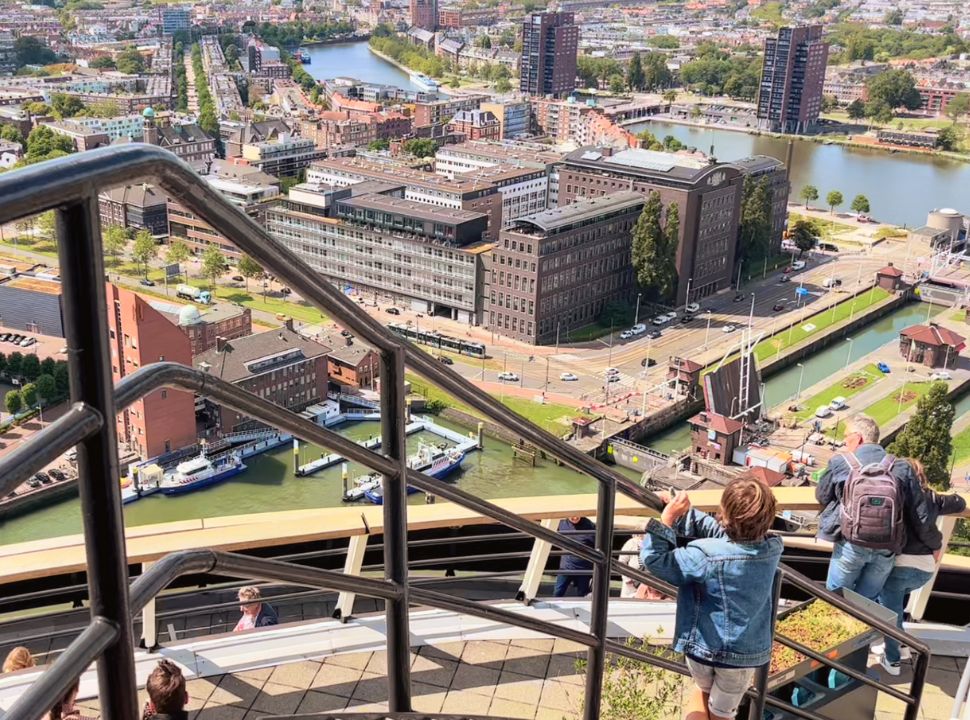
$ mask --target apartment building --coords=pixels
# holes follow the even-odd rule
[[[545,168],[518,167],[513,165],[501,164],[469,171],[454,177],[467,177],[482,181],[489,181],[497,187],[502,199],[502,228],[509,228],[518,218],[540,212],[548,208],[549,202],[549,177]]]
[[[764,128],[777,132],[804,133],[816,123],[820,112],[828,54],[828,44],[822,40],[823,27],[819,25],[780,28],[776,36],[765,38],[763,64],[757,104],[757,117]]]
[[[576,89],[577,55],[579,39],[579,28],[574,22],[574,14],[570,12],[534,12],[526,17],[522,25],[522,46],[520,64],[520,92],[531,95],[562,97],[570,94]]]
[[[252,166],[270,175],[277,177],[296,177],[314,161],[324,157],[325,151],[317,147],[313,139],[284,133],[271,140],[243,144],[241,148],[241,157]]]

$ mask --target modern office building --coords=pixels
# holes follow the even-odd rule
[[[163,35],[173,35],[180,31],[187,31],[191,28],[192,14],[191,8],[177,7],[164,7],[159,10],[159,21]]]
[[[315,160],[322,158],[327,154],[324,150],[317,148],[315,141],[311,138],[283,134],[271,140],[244,144],[241,149],[241,157],[253,167],[276,177],[296,177]]]
[[[379,295],[420,312],[444,316],[475,325],[481,316],[481,254],[491,246],[481,241],[487,222],[486,214],[406,199],[404,185],[370,182],[344,187],[312,185],[308,183],[294,187],[287,200],[267,211],[266,226],[269,233],[340,288]]]
[[[508,164],[500,164],[489,167],[485,167],[455,175],[456,178],[467,177],[482,181],[492,182],[497,188],[502,198],[502,220],[503,228],[508,228],[520,217],[537,213],[547,209],[549,205],[549,177],[546,168],[524,167]]]
[[[570,12],[535,12],[526,17],[523,23],[522,47],[520,65],[520,91],[530,95],[563,97],[572,93],[576,88],[577,56],[579,37],[579,27],[574,24],[574,14]]]
[[[192,357],[189,338],[144,299],[131,291],[108,283],[107,290],[109,339],[113,379],[117,382],[148,364],[165,361],[191,365]],[[117,416],[118,439],[144,460],[194,444],[196,440],[195,405],[193,393],[172,389],[160,389],[152,392],[131,404]]]
[[[503,99],[499,98],[488,102],[483,101],[480,105],[480,110],[492,112],[499,121],[500,129],[500,138],[504,140],[513,140],[519,137],[528,135],[532,133],[531,104],[528,99]]]
[[[568,154],[559,174],[559,206],[566,206],[577,200],[614,193],[619,190],[634,190],[644,197],[653,190],[659,193],[665,207],[676,202],[679,212],[680,233],[676,261],[679,280],[676,296],[677,306],[686,303],[689,287],[691,303],[725,288],[732,284],[744,174],[734,165],[713,163],[689,156],[638,149],[614,150],[610,148],[587,147]]]
[[[434,32],[437,28],[438,22],[438,13],[437,0],[410,0],[411,25],[417,27]]]
[[[823,27],[819,25],[812,26],[784,27],[779,29],[776,37],[765,38],[763,66],[757,105],[757,116],[761,127],[775,132],[804,133],[814,125],[820,113],[828,54],[828,44],[822,40]]]
[[[508,229],[502,231],[500,241],[492,251],[487,275],[487,325],[494,331],[525,342],[539,344],[554,342],[558,334],[594,323],[606,305],[612,302],[630,302],[636,295],[631,235],[644,203],[644,196],[639,192],[623,190],[520,218]]]

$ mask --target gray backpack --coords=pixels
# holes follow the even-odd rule
[[[844,485],[840,509],[841,532],[847,542],[870,549],[887,550],[898,553],[902,550],[905,540],[905,529],[903,517],[904,498],[901,484],[892,473],[895,457],[887,454],[880,462],[862,466],[853,453],[842,455],[850,467],[850,474]]]

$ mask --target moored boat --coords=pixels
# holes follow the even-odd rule
[[[246,466],[236,454],[232,453],[216,461],[206,457],[204,451],[198,456],[178,464],[173,472],[165,474],[164,478],[159,482],[158,488],[164,495],[175,495],[182,494],[212,486],[245,471]]]

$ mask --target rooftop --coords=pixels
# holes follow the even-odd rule
[[[624,210],[644,205],[644,196],[640,193],[633,191],[625,190],[598,197],[580,200],[568,205],[554,208],[518,219],[513,226],[513,231],[520,224],[534,226],[543,231],[549,232],[587,220],[593,219],[605,213]]]
[[[437,223],[459,224],[476,220],[486,216],[482,213],[455,208],[439,207],[426,203],[375,193],[369,193],[336,201],[354,207],[404,215],[415,219]]]
[[[626,149],[616,152],[609,148],[585,147],[568,154],[565,161],[569,165],[580,166],[598,170],[607,170],[615,172],[632,174],[644,178],[670,179],[695,184],[716,167],[726,168],[730,165],[719,165],[695,156],[633,148]]]
[[[947,346],[954,348],[958,351],[964,347],[965,338],[950,330],[933,323],[927,325],[916,325],[905,329],[899,334],[903,337],[927,345],[940,347]]]
[[[430,188],[453,193],[466,193],[491,189],[495,187],[492,183],[465,176],[451,180],[439,175],[412,169],[398,164],[385,163],[359,157],[337,157],[313,162],[310,167],[324,171],[331,170],[351,175],[356,174],[361,177],[391,182],[396,181],[410,186]]]
[[[196,366],[201,367],[205,364],[211,374],[229,382],[237,382],[258,373],[249,366],[256,361],[278,359],[282,364],[283,354],[293,350],[301,351],[300,359],[314,358],[329,353],[328,347],[306,339],[296,332],[285,327],[232,340],[226,343],[224,350],[212,349],[196,357]]]
[[[229,303],[216,303],[208,306],[199,315],[201,322],[208,323],[215,323],[239,316],[246,312],[246,308]],[[166,316],[176,316],[167,318],[177,324],[182,312],[185,307],[196,307],[192,305],[184,305],[154,300],[150,300],[149,305]]]

